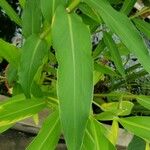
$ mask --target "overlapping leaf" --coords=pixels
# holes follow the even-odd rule
[[[120,37],[122,41],[131,52],[137,56],[140,62],[146,70],[147,71],[150,73],[150,65],[148,65],[149,63],[150,57],[145,45],[140,35],[136,29],[133,25],[131,21],[124,15],[123,14],[118,12],[114,9],[111,6],[106,0],[84,0],[84,2],[89,3],[87,4],[93,8],[95,8],[106,24],[106,25]]]
[[[46,102],[45,104],[44,100],[36,99],[32,99],[28,100],[27,101],[23,95],[18,95],[11,98],[6,102],[0,104],[0,128],[3,127],[1,128],[7,127],[12,124],[24,119],[30,117],[40,111],[44,108],[46,107]]]
[[[135,4],[137,1],[138,0],[125,0],[121,9],[121,12],[125,13],[127,16],[133,8]]]
[[[138,29],[142,32],[149,38],[150,38],[150,23],[143,21],[145,20],[137,19],[133,19],[133,21]]]
[[[91,103],[92,96],[93,82],[92,84],[93,78],[92,76],[93,72],[93,66],[91,54],[91,45],[90,34],[88,28],[83,24],[78,16],[74,14],[68,14],[63,7],[59,7],[56,12],[53,25],[52,26],[52,30],[53,46],[56,50],[56,54],[59,66],[58,67],[58,95],[60,103],[60,114],[63,130],[67,145],[69,150],[75,150],[80,149],[87,120],[89,115]]]
[[[150,141],[150,117],[146,117],[145,116],[141,117],[132,117],[124,118],[120,118],[119,121],[122,125],[124,128],[138,136],[149,141]]]
[[[39,133],[29,146],[28,146],[26,150],[54,150],[58,142],[61,132],[61,127],[59,117],[59,113],[57,109],[56,111],[49,115],[47,119],[45,121]]]
[[[2,7],[6,13],[10,18],[10,19],[20,26],[21,26],[22,22],[21,24],[21,20],[17,14],[9,4],[6,0],[0,0],[0,7]]]
[[[33,80],[38,70],[43,64],[44,59],[48,54],[48,47],[46,42],[38,37],[39,36],[33,35],[32,34],[26,41],[23,47],[23,52],[21,56],[21,61],[19,71],[19,82],[21,85],[23,89],[26,96],[29,97],[30,97],[32,82],[33,84]]]
[[[82,150],[92,150],[90,149],[95,150],[115,150],[115,148],[107,138],[105,137],[104,128],[99,122],[92,118],[90,118],[88,122],[87,127],[85,134],[83,143],[82,148]]]
[[[18,66],[18,65],[20,58],[20,49],[16,47],[11,44],[4,41],[5,40],[0,39],[0,57],[4,58],[5,59],[12,65],[13,65],[13,67],[17,68]]]
[[[137,98],[136,98],[139,104],[140,104],[146,108],[150,110],[150,97],[146,96],[137,96]]]
[[[25,3],[25,7],[22,15],[22,30],[23,34],[26,38],[33,34],[36,34],[40,33],[41,28],[42,16],[42,15],[39,3],[41,1],[39,0],[29,0]]]
[[[112,59],[113,60],[116,67],[120,74],[124,77],[125,77],[125,73],[121,57],[117,47],[111,36],[111,35],[108,34],[110,33],[106,33],[104,34],[104,38],[105,46],[106,44],[110,52]]]
[[[44,17],[47,21],[47,22],[51,23],[51,21],[56,9],[60,4],[64,4],[66,2],[63,0],[40,0],[41,7],[42,13]]]

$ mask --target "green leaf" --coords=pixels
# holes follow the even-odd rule
[[[144,96],[137,96],[137,98],[136,98],[139,104],[150,110],[150,97]]]
[[[38,70],[43,64],[44,59],[48,54],[48,47],[46,42],[38,37],[39,36],[33,35],[26,40],[26,41],[23,47],[23,52],[21,58],[21,62],[19,70],[19,83],[21,84],[25,94],[29,99],[30,96],[31,88],[33,81],[34,78]]]
[[[140,150],[145,150],[145,146],[146,144],[144,140],[136,136],[135,135],[130,143],[129,142],[128,150],[135,150],[133,149]]]
[[[18,95],[11,98],[7,100],[9,101],[0,104],[0,127],[2,127],[10,125],[24,119],[32,116],[46,107],[46,104],[44,100],[37,99],[31,98],[33,99],[26,100],[24,96],[22,95]]]
[[[55,149],[59,139],[61,132],[61,127],[59,118],[59,114],[58,110],[54,112],[48,116],[43,124],[41,129],[39,133],[36,137],[27,148],[26,150],[53,150]]]
[[[29,0],[25,3],[25,7],[23,11],[22,18],[22,30],[23,34],[26,38],[33,34],[37,34],[40,33],[41,29],[42,15],[39,3],[40,0]]]
[[[114,146],[117,144],[119,132],[119,126],[118,121],[115,120],[117,119],[114,119],[112,124],[110,132],[108,136],[109,139]]]
[[[97,46],[93,52],[93,54],[92,54],[94,59],[97,59],[98,57],[104,49],[106,47],[104,41],[102,40],[103,41],[99,42]]]
[[[101,72],[94,70],[93,73],[93,85],[96,85],[100,80],[104,80],[105,77],[104,74],[101,73]]]
[[[17,81],[18,78],[17,73],[17,69],[15,68],[10,64],[9,64],[6,69],[5,71],[8,84],[11,86],[13,86],[14,82]]]
[[[25,6],[26,0],[19,0],[19,3],[22,8],[26,7]]]
[[[47,21],[47,22],[51,23],[53,15],[54,15],[56,9],[59,5],[64,4],[64,0],[40,0],[41,8],[42,13],[44,17]]]
[[[117,74],[109,67],[100,63],[98,64],[99,63],[94,63],[94,68],[95,70],[104,74],[107,74],[113,76],[117,76]]]
[[[150,141],[150,117],[146,117],[146,116],[141,117],[137,116],[139,117],[132,117],[124,118],[120,118],[119,121],[124,128],[138,136],[149,141]]]
[[[88,5],[97,10],[97,11],[104,21],[109,28],[113,31],[120,37],[122,41],[131,52],[137,56],[141,64],[142,64],[146,71],[148,71],[150,74],[150,65],[148,65],[149,63],[150,57],[147,49],[139,33],[133,25],[131,21],[123,14],[118,12],[114,9],[111,6],[106,0],[84,0]]]
[[[90,30],[91,33],[95,32],[98,27],[99,27],[99,23],[98,23],[95,21],[91,19],[91,18],[84,14],[80,14],[80,16],[85,24],[88,26],[89,26]]]
[[[18,64],[20,59],[20,49],[16,47],[11,44],[4,41],[5,40],[0,39],[0,57],[2,57],[8,61],[13,67],[18,68]]]
[[[56,54],[58,62],[58,86],[57,84],[58,91],[58,95],[60,103],[60,116],[65,137],[68,148],[72,150],[76,150],[80,149],[86,124],[88,119],[91,104],[93,87],[93,64],[91,54],[91,43],[90,34],[88,28],[82,23],[80,18],[75,14],[67,14],[64,8],[58,6],[55,16],[54,21],[52,26],[52,30],[53,46],[56,51]]]
[[[132,109],[134,105],[132,102],[127,101],[123,101],[121,102],[117,102],[103,103],[101,106],[101,108],[105,111],[112,112],[114,114],[121,116],[129,115],[130,114]]]
[[[83,143],[82,148],[81,150],[92,150],[90,149],[95,150],[115,150],[115,148],[105,136],[103,132],[103,128],[99,122],[92,118],[90,118],[88,122],[87,127],[85,134]]]
[[[6,0],[0,0],[0,7],[2,7],[6,13],[10,18],[10,19],[20,26],[21,26],[22,22],[21,24],[21,19],[19,17],[13,9]]]
[[[108,120],[113,120],[116,116],[117,115],[112,112],[106,111],[104,112],[103,112],[99,114],[94,115],[94,118],[97,120],[105,121]]]
[[[142,32],[149,38],[150,38],[150,23],[143,21],[145,20],[137,19],[133,19],[133,21],[138,29]]]
[[[87,4],[83,3],[80,3],[79,6],[79,8],[82,12],[83,13],[89,17],[93,20],[97,22],[101,22],[101,19],[95,10],[90,8]]]
[[[121,13],[122,12],[127,15],[130,13],[134,6],[137,1],[138,0],[125,0],[121,9]]]
[[[8,125],[0,127],[0,134],[4,132],[13,126],[14,125]]]
[[[125,77],[125,72],[122,61],[120,54],[117,47],[110,34],[109,34],[105,32],[103,39],[104,39],[105,44],[108,48],[110,52],[112,60],[113,60],[116,67],[120,74],[124,77]]]

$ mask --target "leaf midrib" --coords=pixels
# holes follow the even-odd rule
[[[140,128],[144,129],[150,132],[150,128],[146,127],[143,126],[130,121],[128,121],[124,119],[120,119],[121,122],[125,122],[126,124],[134,126]]]
[[[73,32],[71,19],[70,15],[67,15],[68,19],[69,31],[71,43],[71,52],[72,56],[73,70],[73,107],[74,105],[73,111],[74,125],[73,131],[74,130],[73,132],[75,132],[75,130],[76,126],[75,128],[76,120],[76,103],[75,105],[76,99],[76,67],[75,52],[75,48],[74,43]],[[74,139],[74,143],[75,143],[76,137],[72,138]],[[72,134],[75,135],[75,134],[76,133]]]
[[[59,118],[57,118],[56,122],[55,122],[51,128],[51,129],[48,133],[46,137],[41,144],[41,147],[40,145],[39,150],[41,150],[45,142],[49,137],[49,136],[52,132],[53,130],[56,126],[59,120]]]
[[[34,108],[43,104],[45,103],[43,102],[40,103],[33,106],[27,107],[27,108],[16,111],[15,112],[4,115],[1,117],[0,118],[1,119],[9,116],[12,115],[16,114],[20,112],[30,110],[28,109],[34,110],[31,108]],[[3,120],[2,119],[2,121],[3,121]]]
[[[29,77],[31,75],[32,67],[34,60],[35,55],[38,49],[39,44],[40,46],[41,40],[40,38],[35,46],[34,51],[33,49],[33,53],[31,59],[29,68],[28,73]],[[30,86],[29,87],[30,79],[31,78],[28,78],[29,79],[28,82],[28,87],[29,85],[28,89]]]

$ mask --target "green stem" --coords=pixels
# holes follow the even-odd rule
[[[75,9],[79,4],[81,0],[74,0],[66,9],[68,13],[69,13]]]
[[[42,34],[41,32],[40,38],[43,39],[48,35],[51,30],[51,25],[50,27],[46,29]]]

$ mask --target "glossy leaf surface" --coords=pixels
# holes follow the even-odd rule
[[[63,7],[59,7],[56,12],[52,28],[53,47],[56,49],[56,54],[58,62],[58,86],[57,84],[58,90],[58,95],[60,103],[60,116],[65,137],[67,145],[69,150],[75,150],[80,149],[87,120],[89,115],[92,97],[93,83],[93,66],[91,54],[91,45],[90,34],[88,29],[82,22],[78,16],[74,14],[68,14]]]

